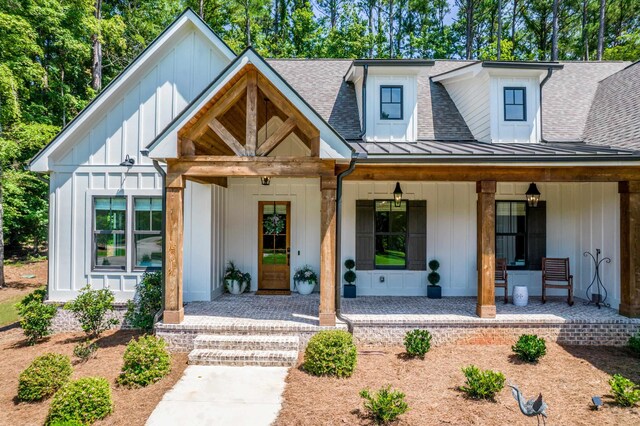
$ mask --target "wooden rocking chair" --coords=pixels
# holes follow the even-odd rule
[[[495,278],[494,282],[495,288],[504,288],[504,304],[508,303],[508,281],[507,264],[506,259],[502,258],[496,258],[495,267]]]
[[[546,303],[546,288],[568,289],[568,297],[567,302],[570,307],[574,304],[573,297],[573,277],[570,273],[569,258],[542,258],[542,302]],[[567,284],[559,284],[564,282]]]

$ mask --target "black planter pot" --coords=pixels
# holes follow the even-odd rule
[[[356,298],[356,285],[344,285],[343,296],[345,298]]]
[[[431,299],[441,299],[442,296],[441,291],[442,290],[440,286],[436,285],[428,285],[427,288],[427,297]]]
[[[591,301],[594,303],[603,303],[603,299],[601,294],[596,293],[592,293],[591,296]]]

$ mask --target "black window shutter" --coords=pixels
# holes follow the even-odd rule
[[[528,252],[528,269],[533,270],[541,270],[541,266],[542,258],[546,256],[546,201],[539,201],[537,207],[529,207],[527,211],[527,230]]]
[[[406,266],[407,270],[426,270],[426,200],[408,200],[407,253],[407,262]]]
[[[374,200],[356,200],[356,270],[373,270],[375,267],[375,207]]]

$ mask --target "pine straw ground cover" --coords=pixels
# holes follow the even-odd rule
[[[519,386],[528,399],[541,392],[549,407],[547,425],[640,425],[640,408],[619,408],[611,405],[608,381],[611,374],[620,373],[636,382],[640,382],[640,360],[624,348],[598,347],[565,347],[549,343],[547,355],[537,364],[524,364],[513,356],[509,345],[451,345],[433,348],[426,354],[425,359],[406,359],[403,348],[359,348],[358,363],[354,375],[348,379],[341,379],[310,376],[299,368],[292,368],[287,378],[287,385],[283,396],[284,404],[276,423],[281,426],[304,425],[361,425],[372,424],[364,415],[362,401],[358,394],[361,389],[368,388],[375,391],[387,384],[405,393],[409,411],[400,417],[398,425],[535,425],[537,420],[522,416],[508,386],[497,395],[496,402],[469,400],[456,388],[464,383],[461,367],[473,364],[483,369],[491,369],[503,372],[509,381]],[[592,395],[602,396],[606,406],[599,411],[590,410]]]
[[[131,331],[120,331],[112,330],[104,333],[98,341],[97,357],[84,363],[74,363],[72,379],[89,376],[105,377],[111,385],[114,410],[112,414],[95,425],[124,425],[128,426],[143,425],[164,394],[177,382],[186,367],[186,354],[172,354],[172,370],[170,374],[158,382],[145,388],[131,389],[116,386],[115,381],[120,372],[123,362],[123,355],[126,345],[133,337],[137,337],[139,333]],[[19,403],[16,398],[19,374],[35,357],[48,352],[54,352],[68,355],[73,359],[73,347],[84,338],[84,332],[57,334],[34,346],[24,346],[24,338],[19,328],[0,333],[0,425],[43,425],[52,398],[36,403]]]

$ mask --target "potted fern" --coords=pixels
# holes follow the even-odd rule
[[[427,275],[427,279],[430,284],[427,288],[427,297],[433,299],[440,299],[442,296],[441,292],[441,288],[438,284],[440,281],[440,275],[437,271],[440,265],[437,260],[433,259],[427,264],[432,271]]]
[[[313,292],[314,288],[317,283],[318,279],[317,274],[312,270],[310,266],[306,265],[298,269],[297,269],[294,275],[294,283],[297,290],[299,294],[303,295],[307,295]]]
[[[357,277],[355,271],[353,271],[355,264],[354,260],[348,258],[344,263],[344,265],[348,270],[345,272],[343,277],[346,282],[344,286],[344,298],[356,298],[356,287],[355,282]]]
[[[224,281],[225,287],[229,293],[236,295],[243,293],[246,289],[250,288],[251,277],[249,273],[244,273],[239,269],[235,265],[232,261],[229,261],[225,271],[224,277]]]

